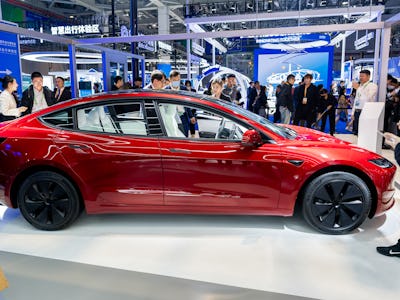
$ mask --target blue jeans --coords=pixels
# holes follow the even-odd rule
[[[279,109],[281,116],[281,123],[286,124],[290,124],[291,113],[289,109],[287,107],[281,106],[280,105]]]

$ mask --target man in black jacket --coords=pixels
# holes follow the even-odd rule
[[[64,83],[64,78],[60,77],[57,77],[56,80],[56,87],[54,90],[54,97],[55,103],[61,102],[64,101],[72,99],[71,90],[69,87],[65,87]]]
[[[317,88],[314,84],[311,83],[313,76],[310,74],[306,74],[304,77],[304,84],[299,87],[298,92],[298,101],[296,107],[295,115],[293,125],[299,125],[301,119],[307,121],[307,126],[309,129],[315,121],[316,117],[316,111],[319,100],[319,96]]]
[[[252,113],[254,109],[254,105],[253,105],[256,99],[260,93],[261,89],[261,86],[259,81],[255,81],[253,88],[250,91],[250,93],[248,97],[249,99],[247,103],[247,110],[252,111]]]
[[[291,74],[287,76],[287,81],[281,86],[281,90],[278,97],[277,102],[278,104],[279,102],[279,108],[281,119],[281,123],[286,124],[290,124],[291,115],[293,111],[293,104],[292,87],[295,81],[295,75]]]
[[[320,101],[318,105],[318,109],[319,117],[322,121],[321,127],[321,131],[324,132],[325,130],[326,123],[327,119],[329,116],[330,135],[334,136],[335,130],[335,115],[337,103],[337,101],[336,97],[329,93],[328,93],[327,89],[322,89],[320,93]]]
[[[21,106],[29,107],[28,108],[24,115],[29,114],[48,107],[55,103],[53,96],[53,94],[51,90],[45,86],[43,86],[43,75],[39,72],[33,72],[31,75],[31,79],[32,83],[23,93],[21,101]]]

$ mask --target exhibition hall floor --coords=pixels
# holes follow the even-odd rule
[[[84,214],[68,229],[56,232],[45,232],[34,229],[23,219],[18,210],[13,210],[0,206],[0,265],[9,281],[10,287],[0,294],[0,299],[14,300],[37,299],[101,299],[200,299],[204,300],[233,299],[398,299],[400,294],[400,259],[387,257],[377,254],[375,246],[395,244],[400,237],[400,206],[398,202],[395,207],[383,216],[367,221],[357,232],[342,236],[321,235],[312,230],[299,218],[245,216],[142,215],[107,215],[89,216]],[[393,152],[385,150],[384,155],[393,161]],[[396,191],[396,198],[400,198],[400,191]]]

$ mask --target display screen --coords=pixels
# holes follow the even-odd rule
[[[80,81],[79,84],[79,90],[91,90],[92,88],[91,81]]]
[[[293,52],[284,52],[277,50],[256,49],[255,54],[255,65],[254,76],[256,80],[260,81],[260,84],[265,85],[272,84],[274,87],[286,80],[288,74],[294,74],[296,78],[296,84],[300,82],[302,77],[306,74],[312,74],[314,79],[313,82],[316,85],[323,84],[324,87],[329,89],[332,79],[333,47],[319,47],[321,48],[300,50]]]

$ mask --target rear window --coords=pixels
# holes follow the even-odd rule
[[[53,126],[60,127],[60,128],[73,129],[74,126],[72,114],[72,109],[68,109],[60,111],[59,111],[40,117],[43,122]]]

